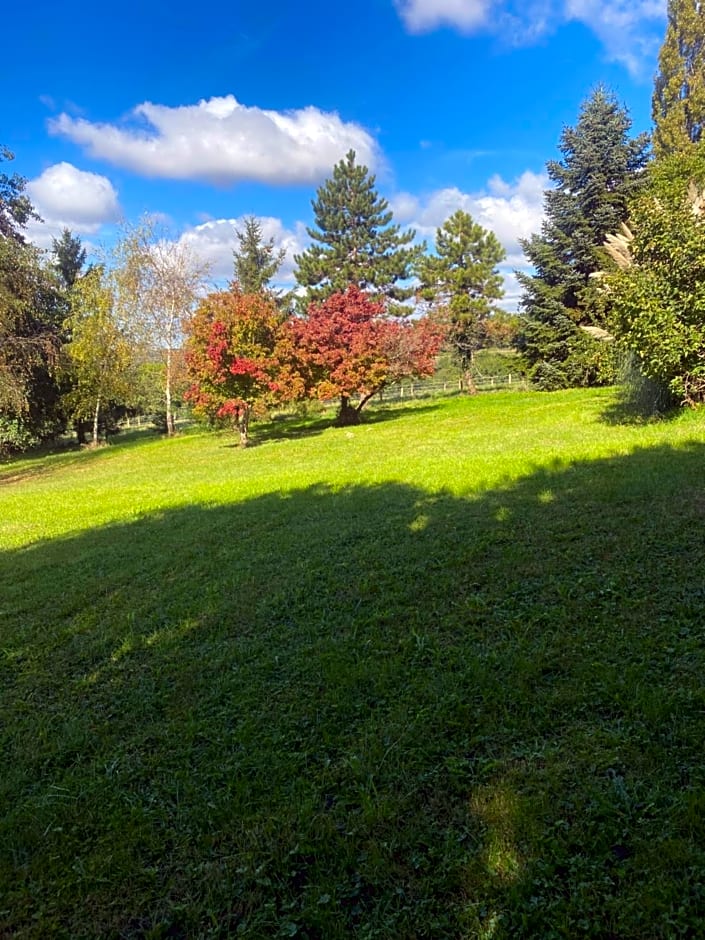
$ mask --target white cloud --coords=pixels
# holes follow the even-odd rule
[[[507,259],[500,267],[505,283],[504,307],[509,310],[516,310],[520,289],[514,273],[515,269],[527,269],[527,263],[522,253],[520,241],[540,231],[543,214],[544,191],[548,186],[548,176],[526,170],[516,181],[508,182],[496,174],[489,180],[485,189],[474,193],[465,193],[454,187],[435,191],[422,198],[402,192],[389,201],[397,222],[409,224],[422,236],[433,240],[436,231],[451,214],[460,209],[470,214],[476,222],[495,233],[507,253]]]
[[[80,170],[70,163],[62,162],[49,167],[38,177],[27,182],[27,192],[43,222],[32,221],[28,226],[28,234],[31,240],[42,247],[47,247],[65,226],[79,234],[96,234],[103,225],[117,221],[121,213],[117,193],[109,179],[98,174]]]
[[[493,0],[395,0],[395,4],[409,31],[415,33],[425,32],[441,26],[452,26],[463,32],[471,33],[484,26],[488,15],[493,4]]]
[[[547,176],[527,171],[511,184],[495,174],[489,181],[485,190],[473,193],[465,193],[455,187],[438,190],[421,199],[407,193],[400,193],[389,201],[397,221],[412,225],[421,236],[433,238],[436,229],[454,212],[459,209],[469,213],[477,223],[494,232],[509,254],[520,252],[519,239],[526,238],[539,230],[543,212],[543,194],[548,184]]]
[[[599,2],[592,0],[565,0],[565,19],[578,21],[590,28],[603,45],[609,59],[621,62],[633,74],[643,73],[645,63],[651,63],[659,46],[662,36],[651,31],[646,27],[664,21],[666,13],[666,0],[603,0]]]
[[[666,0],[527,0],[442,0],[393,0],[408,30],[413,33],[427,32],[443,26],[451,26],[465,35],[489,31],[511,45],[527,45],[554,31],[566,22],[579,21],[592,31],[602,44],[609,60],[621,62],[633,74],[643,74],[653,66],[653,58],[661,38],[666,11]]]
[[[359,162],[371,167],[379,162],[378,147],[373,137],[359,124],[343,121],[335,112],[324,112],[312,106],[296,110],[276,111],[244,106],[231,95],[199,101],[196,105],[172,107],[146,102],[137,106],[124,124],[96,123],[64,113],[48,122],[50,132],[70,139],[85,148],[91,155],[145,176],[175,179],[198,179],[221,185],[250,180],[273,184],[314,183],[325,177],[350,148],[356,151]]]
[[[186,230],[179,238],[179,242],[186,245],[201,259],[209,263],[212,277],[218,281],[233,278],[233,250],[238,246],[237,231],[244,230],[244,217],[232,219],[222,219],[210,220]],[[271,217],[258,217],[263,239],[266,241],[273,237],[276,250],[284,248],[286,255],[276,279],[278,284],[293,284],[294,255],[299,253],[306,247],[308,240],[303,223],[296,223],[293,229],[286,228],[280,219]]]

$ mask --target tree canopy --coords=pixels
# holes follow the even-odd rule
[[[647,187],[633,203],[628,224],[608,238],[608,250],[618,269],[599,278],[610,298],[612,311],[611,328],[619,340],[637,357],[642,373],[657,384],[665,387],[683,403],[696,404],[705,401],[705,195],[705,162],[700,154],[677,152],[654,165],[649,175]]]
[[[56,370],[61,344],[61,323],[65,314],[65,304],[59,286],[42,261],[41,253],[25,240],[24,227],[36,215],[25,192],[25,180],[18,175],[0,174],[0,450],[24,446],[55,434],[61,428],[60,394],[56,379]],[[4,148],[0,148],[0,160],[11,160],[14,156]]]
[[[243,294],[256,294],[270,289],[271,280],[275,277],[285,258],[285,249],[276,250],[273,236],[266,240],[263,237],[261,223],[253,216],[249,216],[244,219],[244,229],[236,231],[238,246],[233,252],[234,270],[234,279]]]
[[[468,213],[458,210],[437,229],[435,243],[436,255],[421,257],[417,266],[421,297],[430,302],[446,321],[448,341],[459,364],[464,373],[467,387],[474,391],[474,385],[470,371],[475,353],[484,342],[487,320],[497,308],[496,303],[503,295],[502,277],[496,267],[505,259],[506,253],[494,234],[476,223]]]
[[[52,238],[52,253],[54,261],[54,265],[65,288],[69,289],[73,287],[85,264],[87,255],[86,250],[83,246],[79,237],[74,235],[68,228],[64,227],[59,239]]]
[[[659,53],[659,65],[652,101],[652,115],[654,123],[653,143],[656,156],[661,157],[686,148],[701,140],[705,119],[705,10],[700,0],[668,0],[668,23],[665,38]]]
[[[71,311],[65,325],[70,339],[65,349],[72,369],[73,385],[66,397],[67,404],[73,417],[78,419],[93,418],[93,443],[97,446],[101,414],[110,403],[122,402],[129,397],[132,384],[133,345],[116,317],[113,292],[105,279],[102,267],[95,267],[73,285],[71,296]]]
[[[402,284],[411,277],[413,266],[423,250],[423,246],[413,245],[415,231],[402,232],[392,221],[393,216],[387,201],[378,194],[375,187],[375,179],[366,166],[356,164],[355,152],[351,150],[334,168],[332,175],[319,189],[312,204],[316,226],[306,229],[315,244],[295,258],[297,283],[306,289],[306,302],[324,300],[332,294],[344,292],[351,284],[373,296],[393,303],[400,303],[412,296],[414,287]]]
[[[576,126],[564,129],[559,142],[562,159],[547,162],[547,172],[553,186],[544,193],[545,216],[540,233],[521,243],[525,253],[534,270],[534,274],[518,273],[523,290],[521,305],[523,320],[519,341],[531,377],[542,388],[556,388],[612,381],[613,373],[605,371],[606,347],[590,337],[581,327],[604,325],[607,315],[604,296],[597,294],[589,276],[605,265],[603,244],[607,234],[616,230],[627,217],[629,201],[638,188],[647,159],[648,135],[629,138],[630,118],[611,93],[599,86],[582,106]]]
[[[375,393],[407,376],[427,376],[433,374],[436,356],[442,341],[442,331],[426,317],[418,320],[402,319],[387,315],[384,303],[373,299],[355,285],[351,285],[346,291],[333,294],[319,304],[311,303],[306,318],[294,317],[287,322],[285,329],[290,338],[294,361],[309,396],[325,400],[338,397],[340,401],[339,424],[355,424],[359,422],[361,410]],[[357,397],[357,404],[351,404],[352,397]]]
[[[280,337],[281,316],[272,298],[261,292],[244,294],[236,284],[230,290],[213,292],[201,301],[188,325],[187,366],[192,383],[186,397],[194,404],[195,411],[212,419],[230,419],[239,432],[242,446],[247,445],[250,419],[253,413],[264,411],[273,404],[292,396],[294,387],[286,378],[286,367],[278,360],[277,347]]]

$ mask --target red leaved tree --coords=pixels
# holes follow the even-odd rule
[[[239,430],[241,446],[247,446],[250,417],[280,401],[290,399],[303,392],[300,380],[286,364],[279,364],[277,346],[281,325],[281,314],[270,297],[260,294],[244,294],[234,286],[229,290],[212,293],[202,300],[188,326],[186,361],[192,382],[186,397],[193,402],[195,412],[213,418],[231,418],[234,429]]]
[[[371,397],[387,386],[407,376],[425,377],[433,374],[436,359],[443,337],[439,327],[426,318],[407,320],[386,316],[383,303],[373,301],[355,285],[343,292],[336,293],[320,304],[310,304],[306,318],[294,318],[287,323],[283,331],[294,353],[298,375],[309,396],[324,400],[338,397],[340,401],[338,423],[343,425],[359,423],[361,410]],[[350,403],[352,398],[357,398],[357,404]]]

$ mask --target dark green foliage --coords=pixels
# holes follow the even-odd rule
[[[606,300],[590,282],[590,275],[605,266],[604,239],[626,218],[628,201],[640,183],[647,156],[647,135],[629,139],[630,119],[611,94],[600,86],[582,106],[576,128],[566,128],[560,138],[561,161],[549,161],[546,169],[554,187],[545,192],[545,217],[541,232],[521,244],[535,274],[518,273],[524,292],[521,303],[525,321],[518,341],[528,366],[529,376],[539,388],[555,389],[569,386],[599,384],[613,379],[613,362],[608,349],[581,330],[581,326],[603,326],[607,317]]]
[[[257,294],[268,290],[272,280],[283,263],[286,253],[284,249],[275,250],[273,237],[263,241],[261,225],[255,217],[249,216],[244,219],[244,231],[236,231],[239,247],[233,251],[234,263],[234,279],[243,294]]]
[[[26,187],[26,179],[16,174],[9,175],[4,173],[0,173],[0,238],[11,238],[20,242],[24,241],[22,230],[30,219],[39,219],[24,191]],[[0,144],[0,163],[14,160],[14,154],[5,147]]]
[[[81,273],[86,260],[86,250],[83,246],[79,237],[73,235],[68,228],[63,228],[60,239],[52,238],[52,254],[54,258],[54,266],[58,273],[65,288],[70,289],[74,284],[77,278]]]
[[[0,179],[0,448],[11,451],[54,435],[64,426],[59,404],[60,394],[54,375],[61,343],[60,326],[66,310],[65,301],[52,273],[45,266],[38,251],[25,242],[22,227],[31,218],[36,216],[24,192],[25,182],[20,176],[1,174]],[[12,155],[3,149],[0,158],[11,159]]]
[[[503,295],[502,278],[496,267],[505,259],[505,251],[494,234],[476,223],[468,213],[458,209],[437,231],[435,241],[436,255],[420,257],[416,269],[420,284],[421,297],[430,302],[447,326],[447,339],[470,388],[473,388],[471,373],[475,354],[487,340],[487,326],[492,314],[497,311],[496,303]]]
[[[664,41],[659,54],[659,70],[656,76],[652,104],[654,150],[657,157],[684,150],[701,140],[705,116],[705,11],[700,0],[668,0],[668,25]]]
[[[370,174],[367,167],[356,164],[353,150],[333,168],[333,174],[319,189],[312,203],[316,227],[306,229],[315,244],[295,258],[297,282],[307,289],[306,302],[324,300],[333,293],[343,292],[351,285],[391,302],[392,308],[412,296],[414,288],[399,285],[411,276],[412,267],[423,251],[423,246],[412,246],[415,231],[402,233],[399,226],[391,223],[393,217],[386,200],[378,195],[375,188],[375,177]]]

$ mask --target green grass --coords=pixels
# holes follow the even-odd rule
[[[171,441],[145,436],[99,450],[16,461],[0,468],[0,936],[26,938],[300,937],[305,938],[661,938],[701,936],[705,910],[705,665],[703,544],[705,432],[701,415],[689,411],[668,422],[623,426],[607,420],[611,391],[463,397],[370,413],[368,423],[350,430],[284,420],[255,430],[255,446],[243,453],[228,436],[191,432]]]

